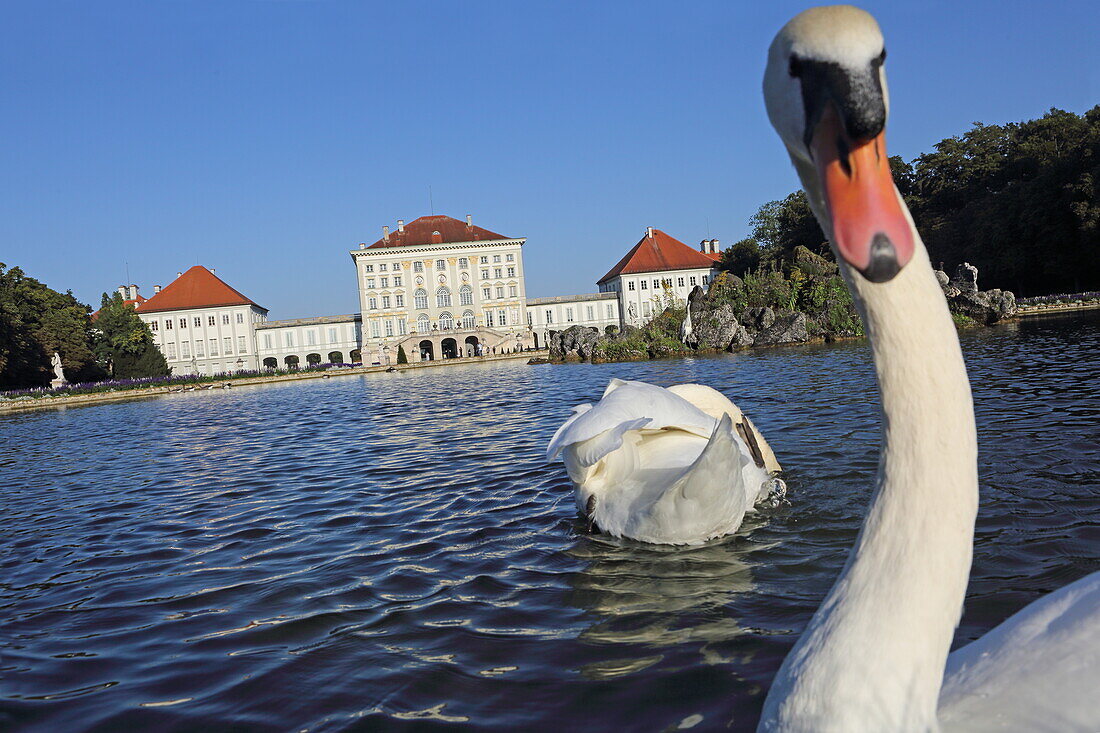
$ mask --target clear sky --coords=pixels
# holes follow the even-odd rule
[[[748,219],[761,203],[784,196],[799,185],[764,114],[760,85],[767,47],[780,25],[808,4],[787,2],[346,2],[334,0],[194,0],[63,2],[0,2],[0,140],[0,260],[92,304],[129,277],[147,294],[193,264],[203,264],[279,318],[355,312],[358,302],[349,250],[379,237],[381,225],[430,213],[429,185],[436,210],[510,236],[523,236],[529,297],[595,291],[595,281],[652,225],[692,245],[708,235],[730,244],[748,233]],[[973,121],[998,123],[1041,116],[1052,105],[1080,113],[1100,102],[1100,4],[1093,2],[920,2],[866,2],[886,32],[891,99],[890,150],[910,160],[942,138],[964,132]]]

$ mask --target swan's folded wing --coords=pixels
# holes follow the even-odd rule
[[[641,419],[646,419],[645,429],[677,428],[705,438],[711,435],[716,421],[687,401],[663,388],[641,382],[613,379],[599,402],[582,412],[577,411],[558,429],[547,447],[547,460],[552,462],[565,446],[590,440],[607,431],[613,430],[626,423],[636,423]]]
[[[943,731],[1100,731],[1100,575],[1098,571],[1035,601],[974,642],[949,655],[940,696],[938,715]]]

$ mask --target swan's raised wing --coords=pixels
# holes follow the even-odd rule
[[[684,399],[663,388],[641,382],[612,379],[599,403],[594,406],[583,405],[574,409],[574,415],[556,431],[547,448],[547,460],[552,462],[566,446],[589,441],[607,431],[612,431],[627,423],[638,425],[639,420],[646,420],[645,428],[651,430],[676,428],[708,439],[717,421]],[[602,445],[605,454],[621,446],[621,435],[626,431],[620,431],[618,442],[609,441]],[[593,463],[603,456],[593,452],[589,457]]]
[[[1100,572],[1096,572],[1035,601],[974,642],[955,651],[948,658],[939,700],[938,715],[943,731],[1047,731],[1063,733],[1100,731]]]

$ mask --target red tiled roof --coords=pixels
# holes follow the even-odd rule
[[[140,305],[139,312],[144,313],[208,307],[240,305],[258,305],[221,280],[211,271],[199,264],[189,269],[152,297]]]
[[[381,238],[367,248],[391,248],[440,243],[464,242],[486,240],[500,240],[513,239],[474,225],[469,225],[465,222],[443,215],[420,217],[404,225],[404,231],[391,230],[387,239]]]
[[[140,310],[142,305],[148,300],[139,294],[138,293],[135,299],[126,299],[122,302],[127,305],[131,305],[136,310]],[[98,310],[91,314],[90,318],[94,321],[97,319],[100,311]]]
[[[636,273],[712,267],[719,258],[721,254],[707,254],[691,247],[658,229],[653,229],[652,238],[647,234],[606,274],[597,283],[602,283],[619,275]]]

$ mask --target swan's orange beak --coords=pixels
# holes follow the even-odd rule
[[[912,230],[904,213],[892,179],[883,131],[871,139],[853,140],[849,138],[833,104],[828,103],[812,139],[811,148],[822,186],[833,227],[834,242],[841,257],[871,282],[880,283],[889,281],[907,264],[913,254],[914,242]]]

